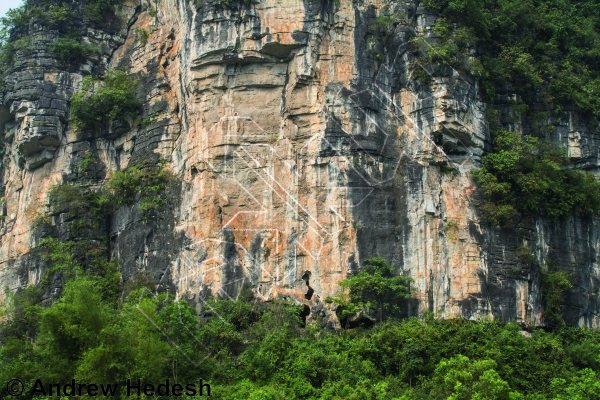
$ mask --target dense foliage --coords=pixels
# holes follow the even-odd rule
[[[140,206],[144,219],[150,219],[151,213],[166,205],[166,200],[161,197],[168,185],[175,181],[172,172],[165,168],[165,161],[150,166],[148,162],[141,162],[135,163],[122,170],[114,172],[100,191],[75,184],[64,184],[53,187],[50,191],[50,204],[52,214],[66,213],[71,217],[70,229],[72,235],[79,236],[88,232],[101,231],[106,218],[111,218],[117,207],[132,203],[138,193]],[[83,172],[90,167],[93,160],[88,153],[84,159],[80,162],[79,166]],[[46,219],[42,213],[41,218]]]
[[[439,52],[445,61],[461,65],[479,79],[489,100],[493,101],[496,90],[509,84],[511,90],[520,95],[529,106],[537,99],[553,105],[556,110],[574,109],[590,117],[600,117],[600,4],[593,0],[426,0],[424,5],[442,17],[437,23],[435,29],[442,39]],[[471,54],[475,55],[476,60],[472,60]]]
[[[84,17],[97,27],[103,27],[111,19],[115,18],[116,5],[117,6],[123,2],[123,0],[86,0],[84,7]]]
[[[5,382],[19,376],[30,389],[37,377],[47,382],[112,382],[124,387],[126,378],[137,378],[157,384],[167,379],[179,383],[196,382],[200,378],[212,385],[211,397],[230,399],[534,399],[600,399],[600,332],[568,327],[551,333],[535,329],[531,338],[523,337],[517,325],[490,321],[436,320],[429,316],[422,320],[391,321],[371,329],[345,331],[340,334],[327,334],[315,325],[303,327],[298,308],[284,302],[253,304],[250,292],[244,292],[238,302],[211,299],[213,318],[200,322],[196,310],[182,300],[175,301],[166,294],[154,296],[140,285],[124,299],[113,294],[119,291],[118,280],[110,281],[79,271],[66,285],[60,300],[45,309],[33,306],[25,295],[13,297],[8,303],[7,314],[13,316],[1,324],[0,379]],[[0,396],[6,397],[3,386]]]
[[[342,291],[333,298],[327,297],[324,301],[329,304],[334,303],[341,307],[341,317],[346,319],[346,325],[350,317],[361,311],[366,311],[370,309],[378,310],[379,321],[384,321],[384,310],[388,311],[388,315],[392,312],[398,310],[397,300],[410,297],[408,284],[413,281],[411,277],[394,276],[394,271],[382,257],[373,257],[364,261],[365,264],[360,272],[340,281]]]
[[[492,153],[484,157],[482,167],[473,173],[488,198],[482,208],[493,224],[504,226],[513,226],[518,217],[539,213],[552,218],[565,217],[574,211],[584,214],[600,209],[600,184],[592,174],[564,167],[570,162],[564,150],[532,136],[521,137],[521,135],[491,124],[493,137],[496,147]]]
[[[553,265],[551,264],[540,270],[542,281],[542,296],[544,304],[544,314],[546,320],[555,325],[564,326],[564,322],[562,318],[560,307],[564,304],[565,298],[565,292],[573,287],[568,273],[563,271],[556,271]]]
[[[575,212],[586,213],[600,209],[599,184],[591,174],[565,168],[570,161],[565,152],[542,140],[551,126],[543,126],[551,120],[550,109],[557,115],[566,110],[576,110],[588,119],[590,128],[596,127],[600,113],[600,3],[590,0],[426,0],[424,6],[441,16],[434,27],[439,39],[430,53],[431,60],[440,64],[448,63],[478,79],[485,98],[493,108],[496,93],[519,95],[520,103],[514,102],[508,105],[529,131],[529,136],[522,137],[503,128],[492,114],[490,129],[495,146],[494,152],[484,157],[482,168],[475,174],[488,200],[482,208],[493,224],[513,226],[518,217],[539,214],[555,218],[564,217]],[[542,102],[542,107],[533,105]]]
[[[98,49],[95,47],[87,43],[81,43],[77,40],[61,38],[53,42],[51,46],[52,51],[57,55],[58,60],[64,64],[83,63],[90,55],[98,53]]]
[[[141,109],[142,102],[136,98],[135,89],[137,81],[123,71],[117,70],[108,73],[102,80],[88,76],[83,80],[81,91],[72,96],[71,103],[71,120],[82,133],[92,133],[107,129],[112,122],[126,123],[130,120],[136,119]]]

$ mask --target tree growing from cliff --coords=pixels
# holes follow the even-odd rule
[[[542,296],[544,304],[544,308],[545,318],[552,324],[556,326],[563,327],[565,326],[562,316],[561,307],[564,304],[566,291],[573,287],[568,273],[564,271],[556,271],[553,265],[549,265],[544,268],[540,267],[540,272],[542,280]]]
[[[339,284],[348,294],[351,301],[344,301],[345,299],[339,295],[333,298],[327,297],[326,302],[331,303],[335,303],[345,308],[352,313],[362,310],[375,308],[379,310],[379,321],[383,321],[384,310],[389,308],[397,310],[398,306],[389,302],[389,299],[397,300],[410,297],[409,288],[409,284],[414,281],[411,277],[397,276],[393,276],[393,269],[387,264],[385,259],[380,257],[374,257],[365,260],[365,265],[362,271],[343,280]]]
[[[89,76],[83,79],[81,91],[73,95],[71,106],[71,120],[81,133],[92,133],[109,128],[110,124],[114,122],[127,123],[128,120],[134,120],[140,112],[142,103],[136,96],[137,81],[125,72],[120,70],[115,70],[108,73],[102,81]]]
[[[497,121],[491,120],[490,124],[496,150],[483,158],[482,167],[473,173],[486,196],[486,202],[482,207],[485,214],[494,225],[511,226],[518,217],[540,213],[551,218],[562,218],[576,211],[581,214],[589,214],[600,209],[600,184],[590,172],[585,173],[579,170],[565,168],[569,163],[569,158],[563,149],[532,136],[523,137],[518,133],[509,131],[499,126]]]

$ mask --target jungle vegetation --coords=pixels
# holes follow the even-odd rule
[[[598,131],[600,115],[600,3],[592,0],[427,0],[423,5],[440,16],[434,28],[438,38],[430,55],[431,62],[439,64],[447,63],[477,79],[482,93],[490,107],[490,131],[494,144],[494,151],[483,158],[483,167],[475,174],[487,199],[481,208],[493,224],[504,226],[514,226],[519,218],[540,215],[552,218],[563,218],[574,213],[587,214],[600,210],[600,199],[597,195],[600,185],[591,173],[566,168],[571,162],[563,148],[551,140],[554,121],[564,118],[566,111],[575,111],[587,119],[589,130]],[[518,101],[508,102],[513,117],[522,122],[526,132],[522,135],[511,132],[502,124],[495,106],[503,103],[502,96],[517,96]]]
[[[545,312],[556,322],[551,330],[528,328],[530,337],[516,324],[488,320],[440,319],[427,311],[419,318],[397,319],[398,306],[410,295],[410,279],[395,275],[384,259],[364,259],[365,268],[341,282],[342,294],[326,301],[327,307],[335,307],[345,324],[337,331],[327,330],[319,320],[303,320],[304,309],[285,301],[257,302],[250,290],[243,290],[237,302],[211,297],[201,313],[184,299],[176,300],[166,291],[155,293],[155,278],[143,272],[124,284],[119,269],[119,261],[109,252],[106,225],[120,206],[138,207],[146,221],[166,205],[165,196],[174,179],[163,164],[134,163],[110,176],[103,187],[66,183],[51,190],[47,212],[41,213],[35,227],[53,233],[41,239],[36,251],[48,267],[40,283],[14,293],[6,292],[0,313],[0,398],[10,398],[4,383],[19,377],[29,390],[36,379],[61,384],[77,381],[120,383],[119,399],[125,397],[122,388],[127,377],[157,384],[168,379],[175,383],[195,382],[200,378],[212,384],[212,397],[226,399],[361,399],[476,399],[525,400],[600,399],[600,331],[561,325],[560,307],[570,283],[567,276],[549,269],[542,274]],[[425,5],[443,16],[435,28],[442,39],[437,52],[448,62],[463,66],[479,79],[490,105],[499,89],[508,82],[524,101],[516,106],[530,122],[539,117],[533,106],[539,98],[559,112],[573,108],[592,120],[598,117],[599,6],[591,0],[428,0]],[[598,209],[598,182],[581,172],[562,168],[570,161],[561,150],[543,140],[542,131],[523,137],[496,125],[493,134],[497,151],[487,156],[477,176],[488,197],[487,213],[496,224],[511,224],[517,216],[540,212],[557,219],[573,212],[587,213]],[[58,30],[62,36],[52,50],[63,63],[81,62],[88,54],[72,23],[81,15],[94,26],[102,26],[114,13],[116,1],[90,0],[83,2],[54,1],[15,10],[3,21],[2,74],[10,68],[18,51],[28,51],[30,23],[34,20]],[[73,98],[73,121],[84,131],[133,117],[139,105],[133,93],[134,79],[118,71],[107,74],[103,82],[89,78],[82,94]],[[92,150],[77,165],[78,173],[90,178],[96,161]],[[69,240],[61,240],[52,223],[58,215],[66,216]],[[377,314],[380,322],[369,327],[350,324],[361,313]],[[59,299],[48,305],[48,287],[60,287]],[[385,32],[390,21],[380,19],[376,28]]]
[[[122,389],[116,398],[123,398],[126,377],[156,384],[167,380],[179,383],[195,382],[200,378],[212,385],[211,397],[225,399],[508,399],[600,399],[600,334],[597,330],[563,327],[550,332],[534,328],[526,338],[517,324],[482,320],[478,322],[455,319],[440,320],[427,312],[423,319],[396,320],[391,318],[370,328],[345,329],[329,333],[316,323],[308,323],[300,317],[302,308],[283,301],[255,304],[251,291],[243,291],[238,301],[209,299],[212,309],[204,308],[202,321],[196,309],[183,300],[176,301],[166,292],[153,296],[154,286],[148,276],[140,275],[130,283],[126,294],[120,281],[116,263],[104,263],[95,270],[81,268],[67,247],[45,245],[45,257],[59,265],[67,279],[60,300],[45,308],[39,306],[40,288],[29,287],[5,302],[0,332],[0,379],[4,382],[18,376],[30,389],[36,379],[64,384],[74,379],[78,382],[117,382]],[[1,387],[0,397],[7,398],[6,387]]]

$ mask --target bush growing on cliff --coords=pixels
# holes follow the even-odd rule
[[[600,209],[600,184],[592,174],[565,168],[569,161],[564,150],[551,145],[531,136],[520,137],[522,135],[497,127],[492,131],[495,145],[494,152],[485,156],[481,168],[473,173],[488,198],[482,208],[491,222],[505,227],[513,225],[518,217],[539,213],[552,218],[562,218],[574,212],[586,214]]]
[[[87,0],[84,7],[84,17],[97,27],[103,27],[109,20],[114,18],[115,14],[116,6],[120,5],[124,0]]]
[[[144,46],[147,44],[150,34],[150,32],[146,31],[146,29],[140,27],[136,27],[135,30],[135,34],[139,37],[140,43],[143,47]]]
[[[142,102],[137,99],[135,92],[137,81],[122,70],[110,71],[103,80],[95,79],[90,76],[85,77],[82,85],[81,92],[74,94],[71,100],[71,120],[82,133],[91,133],[107,129],[111,123],[116,122],[126,123],[130,120],[134,120],[138,115],[141,109]]]
[[[134,202],[135,195],[140,194],[140,208],[143,213],[143,218],[147,220],[152,212],[166,205],[166,201],[160,197],[169,184],[173,182],[174,177],[171,171],[167,169],[164,161],[160,161],[158,164],[152,165],[137,163],[115,172],[110,176],[105,186],[100,191],[72,184],[55,185],[50,191],[49,198],[53,214],[68,213],[73,219],[71,226],[72,234],[77,234],[99,232],[106,218],[110,217],[117,207]],[[83,164],[91,162],[84,159]]]
[[[384,310],[391,311],[398,311],[398,306],[393,302],[399,299],[410,297],[409,289],[408,285],[413,281],[411,277],[397,276],[393,276],[393,270],[386,262],[386,260],[380,257],[374,257],[365,260],[363,268],[358,274],[349,276],[348,278],[338,282],[343,291],[333,299],[329,297],[325,299],[326,303],[335,303],[343,308],[342,315],[349,316],[356,313],[361,310],[377,309],[379,313],[379,321],[383,324]]]
[[[544,304],[544,317],[551,323],[555,325],[562,326],[565,324],[562,317],[561,308],[565,301],[565,292],[573,287],[569,275],[565,271],[555,271],[552,265],[547,265],[549,266],[539,268],[542,280],[542,296]]]
[[[473,54],[479,63],[471,64],[478,67],[469,70],[479,81],[489,102],[494,102],[494,93],[507,85],[529,105],[538,100],[554,105],[556,110],[573,108],[589,117],[600,117],[600,34],[600,6],[596,0],[548,0],[542,1],[488,0],[426,0],[424,6],[442,17],[437,21],[435,30],[440,36],[439,53],[445,61],[457,66],[466,65]]]
[[[111,194],[111,201],[115,206],[119,206],[131,202],[133,197],[139,192],[141,196],[140,199],[140,208],[144,214],[144,218],[148,219],[150,213],[166,205],[166,201],[160,197],[169,183],[173,181],[174,177],[171,171],[165,168],[165,162],[161,161],[156,165],[146,165],[138,164],[132,165],[120,171],[116,171],[110,178],[107,184],[107,188]]]
[[[87,43],[80,43],[77,41],[70,39],[61,38],[52,43],[51,49],[57,56],[58,60],[65,64],[83,63],[91,55],[99,52],[97,48]]]
[[[523,337],[520,326],[491,321],[439,320],[420,321],[416,319],[388,322],[368,330],[350,330],[347,335],[328,334],[313,324],[302,329],[298,308],[282,301],[256,305],[250,296],[242,296],[239,301],[210,299],[208,304],[220,314],[200,323],[195,308],[164,294],[153,296],[143,289],[132,291],[124,302],[114,301],[101,284],[102,280],[87,273],[81,273],[66,284],[60,299],[45,309],[38,308],[31,323],[38,334],[31,341],[25,337],[25,330],[7,330],[7,322],[0,322],[0,379],[6,382],[17,375],[30,390],[35,379],[64,384],[74,379],[78,381],[119,383],[119,393],[124,395],[125,379],[134,377],[155,385],[168,379],[179,382],[196,382],[200,378],[211,384],[211,396],[234,399],[258,398],[331,399],[446,399],[450,397],[464,399],[506,399],[555,400],[571,398],[596,399],[600,393],[598,365],[575,355],[580,348],[593,355],[600,345],[600,334],[597,330],[570,328],[548,333],[541,329],[532,331],[531,338]],[[4,384],[0,389],[0,397],[8,396]],[[186,353],[181,353],[170,340]],[[203,363],[194,365],[207,356]]]

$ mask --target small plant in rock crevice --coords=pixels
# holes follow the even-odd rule
[[[79,173],[83,173],[87,171],[92,167],[92,166],[97,164],[97,159],[95,155],[93,150],[89,149],[84,154],[84,155],[83,159],[76,164]]]
[[[456,240],[458,239],[459,231],[459,226],[457,221],[455,220],[449,220],[444,228],[444,230],[448,236],[449,240]]]
[[[137,36],[139,37],[140,43],[143,47],[144,46],[148,43],[148,41],[150,34],[146,29],[140,27],[136,27],[134,31]]]

